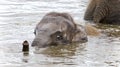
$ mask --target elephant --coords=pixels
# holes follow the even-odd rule
[[[93,21],[95,23],[109,24],[116,25],[120,25],[120,0],[90,0],[90,2],[86,10],[84,17],[85,20],[89,21]]]
[[[73,19],[70,14],[66,13],[50,12],[51,13],[47,13],[36,26],[36,27],[34,31],[35,37],[32,43],[32,47],[33,46],[41,48],[46,47],[52,45],[52,46],[59,45],[64,45],[69,44],[73,42],[87,42],[87,36],[86,31],[85,33],[84,27],[79,28],[81,27],[76,24],[75,23]],[[80,29],[82,28],[84,29]]]

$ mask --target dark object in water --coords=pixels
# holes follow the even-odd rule
[[[27,40],[25,40],[22,44],[23,46],[22,51],[24,52],[29,51],[29,44]]]

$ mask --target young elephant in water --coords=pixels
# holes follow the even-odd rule
[[[74,22],[73,18],[68,14],[66,13],[62,13],[52,12],[47,14],[46,14],[42,19],[37,25],[35,29],[35,38],[32,43],[32,46],[43,47],[45,47],[51,45],[69,44],[73,42],[73,41],[75,42],[79,42],[77,41],[82,42],[86,42],[87,40],[87,36],[85,31],[81,31],[81,29],[78,29],[78,27]],[[78,32],[79,33],[82,33],[80,34],[79,35],[78,37]],[[77,38],[76,36],[77,34]]]
[[[120,0],[91,0],[89,5],[88,6],[88,7],[85,13],[84,19],[87,20],[91,20],[95,22],[96,23],[112,24],[119,24],[120,26]]]

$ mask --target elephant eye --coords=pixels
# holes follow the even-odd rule
[[[63,34],[61,31],[57,31],[51,35],[51,38],[58,41],[64,39]]]
[[[58,35],[56,36],[57,40],[62,40],[63,38],[63,36],[62,35]]]

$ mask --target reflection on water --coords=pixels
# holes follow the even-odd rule
[[[98,24],[96,27],[102,30],[103,33],[109,36],[116,37],[120,37],[120,26],[119,25],[115,25],[103,24]]]
[[[1,0],[0,3],[0,67],[120,67],[120,38],[119,36],[113,37],[109,37],[105,35],[103,35],[95,37],[89,36],[88,39],[89,41],[86,43],[81,44],[77,44],[61,46],[61,45],[54,47],[42,48],[38,51],[36,52],[30,45],[30,49],[29,54],[27,52],[23,53],[22,52],[22,43],[24,40],[28,40],[31,45],[31,43],[34,37],[33,31],[34,31],[35,26],[46,13],[52,11],[68,12],[69,13],[73,16],[75,20],[80,21],[79,24],[84,24],[83,22],[84,20],[82,19],[88,2],[90,0]],[[114,30],[119,31],[119,27],[117,28],[112,29],[112,31]],[[119,32],[116,34],[115,32],[115,36],[120,34]],[[105,26],[101,25],[100,27],[107,27]],[[111,26],[106,26],[109,27]]]
[[[51,56],[51,57],[69,57],[69,56],[74,56],[77,51],[77,49],[78,51],[82,51],[85,48],[85,44],[70,44],[70,45],[58,45],[58,46],[52,46],[52,47],[49,47],[47,49],[45,49],[41,52],[40,53],[47,55],[47,56]],[[39,52],[36,52],[36,53],[39,53]],[[78,48],[78,47],[80,47]],[[78,49],[79,49],[79,50]]]

